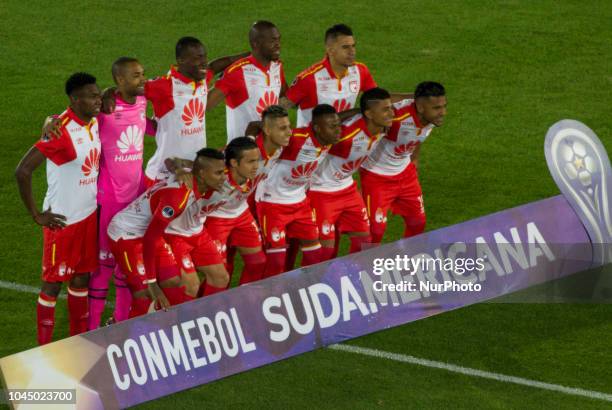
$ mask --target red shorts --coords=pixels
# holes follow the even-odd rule
[[[308,197],[304,201],[294,204],[278,204],[262,201],[257,203],[258,218],[262,229],[263,237],[267,247],[272,248],[278,248],[286,246],[286,237],[307,240],[317,240],[319,237],[319,231],[317,227],[315,218]]]
[[[205,229],[201,234],[196,235],[189,237],[174,235],[165,235],[166,240],[170,245],[174,254],[182,269],[187,273],[195,273],[196,267],[200,267],[224,263],[224,259],[214,242]]]
[[[249,209],[246,209],[240,216],[233,218],[224,218],[208,216],[205,222],[205,229],[213,240],[217,248],[222,255],[224,260],[228,247],[237,247],[254,248],[262,246],[261,238],[258,226],[254,218]]]
[[[334,239],[336,226],[340,232],[364,232],[369,234],[370,228],[365,205],[363,199],[358,191],[355,183],[349,187],[339,191],[333,192],[329,192],[309,191],[308,194],[316,219],[320,234],[320,239],[325,240]]]
[[[126,275],[129,288],[134,292],[147,288],[145,267],[144,264],[142,238],[128,240],[120,239],[117,241],[110,240],[110,247],[116,261],[120,268]],[[176,276],[180,273],[173,254],[168,246],[165,242],[161,241],[156,251],[156,259],[157,279],[159,283]]]
[[[52,230],[43,226],[42,280],[48,282],[61,282],[68,281],[76,273],[86,273],[95,270],[98,264],[97,245],[97,211],[93,213],[83,220],[60,229]]]
[[[414,164],[410,164],[402,173],[392,176],[386,176],[373,173],[361,168],[360,173],[362,192],[371,225],[380,224],[386,224],[387,220],[387,212],[390,208],[393,213],[404,216],[425,215],[422,193],[421,187],[418,180],[418,176]]]

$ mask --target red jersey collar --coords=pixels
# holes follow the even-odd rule
[[[311,124],[306,129],[310,136],[310,137],[313,142],[314,146],[318,148],[322,148],[326,147],[319,142],[316,137],[314,131]]]
[[[255,141],[256,145],[258,146],[263,160],[267,160],[266,161],[270,159],[270,157],[267,153],[264,146],[264,140],[263,133],[261,132],[256,136]]]
[[[197,179],[196,178],[194,174],[192,177],[192,189],[196,198],[197,199],[201,197],[201,195],[198,189]]]
[[[418,114],[416,108],[415,102],[413,102],[408,106],[408,110],[413,119],[414,123],[417,128],[423,128],[422,124],[420,122]]]
[[[265,67],[252,55],[254,54],[251,54],[247,57],[246,57],[249,62],[265,73],[268,73],[272,64],[272,62],[269,63],[267,67]]]
[[[330,76],[331,77],[339,80],[345,77],[348,73],[348,68],[345,72],[341,77],[337,77],[335,73],[332,68],[329,58],[329,56],[326,56],[323,60],[322,62],[323,66],[327,69]]]
[[[247,179],[245,183],[244,182],[245,187],[244,187],[236,182],[233,177],[232,173],[230,169],[226,168],[226,172],[228,177],[228,181],[231,186],[241,191],[242,192],[246,192],[250,189],[251,181],[250,179]]]
[[[66,111],[66,115],[72,120],[74,121],[81,126],[90,126],[95,123],[95,117],[88,123],[85,122],[78,117],[69,106]]]
[[[204,84],[205,83],[205,79],[196,82],[196,81],[192,79],[185,76],[178,71],[176,66],[174,65],[173,64],[170,68],[170,75],[175,78],[187,84],[196,84],[196,87]]]

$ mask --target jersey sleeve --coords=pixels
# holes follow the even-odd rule
[[[155,258],[159,243],[162,239],[166,227],[184,211],[190,191],[186,186],[183,185],[179,188],[175,188],[163,189],[155,192],[150,200],[151,206],[153,208],[151,221],[143,237],[143,254],[147,283],[151,283],[156,281],[156,267]]]
[[[67,131],[63,126],[61,136],[58,138],[45,138],[40,140],[36,143],[34,145],[44,156],[58,166],[69,162],[75,160],[77,156],[76,151]]]
[[[358,69],[360,73],[361,82],[361,91],[366,91],[372,88],[378,87],[372,76],[369,70],[366,66],[362,64],[358,64]]]
[[[159,119],[174,108],[174,100],[172,96],[172,80],[168,77],[161,77],[153,80],[150,80],[145,83],[145,97],[152,103],[155,116]]]
[[[226,97],[226,103],[230,108],[234,108],[238,106],[248,99],[248,95],[243,73],[240,65],[233,65],[228,67],[221,78],[215,83],[215,88],[220,90]]]
[[[313,75],[302,77],[298,75],[293,82],[287,91],[286,96],[289,100],[303,109],[313,108],[317,103],[316,87]]]

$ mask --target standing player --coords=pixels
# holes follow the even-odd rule
[[[132,202],[144,189],[142,166],[143,160],[143,137],[145,133],[154,134],[153,127],[147,124],[146,111],[147,103],[144,94],[145,75],[143,67],[136,58],[122,57],[114,62],[112,68],[113,78],[117,86],[115,111],[111,114],[100,113],[98,117],[101,144],[102,148],[98,184],[99,224],[98,234],[99,250],[99,268],[92,275],[89,285],[89,305],[90,310],[88,327],[91,331],[99,326],[107,294],[110,277],[114,272],[116,292],[116,301],[113,316],[115,322],[127,319],[131,302],[131,295],[125,280],[125,274],[118,269],[110,248],[107,232],[108,225],[114,215]]]
[[[233,56],[220,58],[211,63],[212,69],[208,67],[207,51],[202,43],[195,37],[183,37],[177,42],[175,52],[177,65],[171,67],[168,75],[145,82],[145,98],[152,103],[154,114],[157,120],[156,141],[157,149],[147,164],[145,174],[147,186],[151,186],[156,181],[167,178],[170,174],[165,165],[165,159],[173,157],[190,159],[195,157],[197,151],[206,146],[205,114],[208,94],[207,81],[211,80],[215,72],[220,71],[241,56]],[[114,108],[114,89],[110,89],[105,95],[105,111],[112,112]]]
[[[221,79],[216,82],[215,87],[210,93],[208,100],[208,108],[212,109],[224,99],[226,103],[226,114],[228,142],[235,138],[244,134],[250,122],[261,120],[261,114],[265,108],[278,103],[280,97],[284,95],[286,87],[286,82],[282,64],[280,60],[280,42],[281,36],[276,26],[268,21],[258,21],[252,27],[249,33],[249,40],[252,51],[251,55],[237,61],[226,69]]]
[[[340,120],[333,106],[324,104],[316,107],[313,111],[313,120],[309,127],[295,129],[286,148],[282,151],[278,161],[271,170],[267,179],[258,185],[256,192],[256,203],[259,220],[266,246],[266,256],[267,260],[265,276],[271,276],[284,272],[286,252],[285,246],[287,237],[300,239],[303,254],[302,265],[304,266],[320,262],[320,251],[319,234],[311,206],[306,194],[312,175],[329,150],[330,145],[338,142],[341,130]]]
[[[435,126],[441,126],[445,117],[447,103],[444,86],[435,82],[422,82],[416,88],[414,100],[404,100],[393,104],[394,118],[390,130],[373,150],[361,167],[360,172],[363,196],[366,203],[371,226],[372,242],[380,244],[386,228],[388,209],[402,216],[405,223],[404,238],[419,234],[424,231],[426,221],[421,188],[418,180],[417,162],[420,146]]]
[[[97,267],[96,198],[100,148],[97,122],[94,117],[98,114],[101,106],[101,95],[94,76],[86,73],[75,73],[66,81],[65,90],[70,99],[70,107],[60,115],[61,125],[61,138],[43,139],[35,144],[26,154],[17,167],[16,176],[22,200],[35,221],[43,227],[43,250],[42,285],[37,308],[38,344],[51,343],[54,324],[55,303],[63,282],[68,282],[68,305],[71,336],[87,331],[88,305],[87,301],[89,273]],[[46,159],[47,188],[42,212],[38,211],[32,192],[32,174]]]
[[[260,169],[260,160],[261,156],[259,147],[250,137],[238,137],[230,142],[225,149],[226,173],[228,178],[225,183],[224,190],[226,197],[225,203],[206,218],[205,228],[213,240],[227,267],[227,249],[235,247],[243,258],[244,267],[240,280],[240,285],[261,279],[264,271],[266,258],[262,250],[262,245],[258,226],[248,206],[247,200],[250,194],[254,191]]]
[[[376,87],[376,83],[373,79],[366,65],[355,61],[356,45],[351,28],[343,24],[337,24],[328,29],[325,34],[326,58],[301,72],[287,91],[283,104],[287,106],[298,106],[298,112],[297,127],[307,126],[311,119],[311,110],[318,104],[330,104],[339,112],[355,107],[358,95],[364,91]]]
[[[322,248],[322,261],[335,257],[336,238],[344,231],[350,238],[350,253],[360,251],[363,243],[370,243],[370,228],[364,203],[353,177],[383,133],[386,127],[390,127],[393,119],[393,111],[390,94],[382,88],[373,88],[361,94],[360,103],[361,113],[347,120],[343,123],[341,140],[331,148],[327,156],[314,173],[308,195],[317,220]]]
[[[147,312],[152,300],[158,302],[163,308],[189,300],[184,287],[176,287],[181,282],[177,264],[171,251],[159,252],[165,245],[163,238],[165,231],[171,223],[182,217],[186,210],[196,204],[198,200],[207,195],[210,186],[217,186],[224,178],[223,160],[218,159],[218,151],[206,148],[198,151],[193,166],[193,175],[189,174],[187,182],[182,182],[173,176],[151,187],[126,208],[115,215],[108,227],[108,234],[111,240],[111,248],[116,259],[127,276],[128,284],[133,295],[130,317],[138,316]]]

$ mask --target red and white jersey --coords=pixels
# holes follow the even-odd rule
[[[276,164],[272,167],[266,179],[257,186],[255,199],[259,202],[263,201],[279,204],[294,204],[303,201],[306,197],[306,191],[310,184],[313,173],[326,156],[330,147],[321,145],[316,139],[311,127],[294,129],[288,146],[283,149]]]
[[[298,106],[297,127],[304,127],[310,123],[312,116],[312,109],[319,104],[330,104],[339,112],[347,110],[355,107],[357,96],[362,92],[377,86],[365,64],[359,63],[349,67],[343,76],[337,77],[332,68],[328,56],[325,59],[303,71],[298,75],[287,91],[286,97]]]
[[[286,83],[283,67],[281,61],[272,61],[268,67],[264,67],[251,55],[237,61],[225,69],[222,77],[216,82],[215,87],[224,93],[226,100],[227,143],[236,137],[244,136],[248,123],[252,121],[260,121],[263,110],[269,106],[278,103],[281,90]]]
[[[382,134],[372,136],[367,127],[366,121],[360,113],[346,120],[342,126],[342,136],[338,143],[334,144],[326,157],[313,175],[310,190],[322,192],[336,192],[350,187],[354,182],[352,175],[357,172],[362,163],[365,161],[371,151],[376,145]]]
[[[191,237],[202,233],[206,217],[219,208],[224,205],[227,200],[226,192],[221,191],[209,190],[198,197],[198,199],[188,205],[183,213],[177,218],[172,221],[165,230],[165,234],[177,235],[187,237]],[[196,184],[194,180],[194,189]]]
[[[169,222],[181,215],[187,207],[195,202],[198,196],[197,191],[190,190],[186,185],[176,180],[172,174],[168,179],[160,181],[148,189],[125,208],[113,217],[108,227],[107,233],[113,241],[143,238],[152,220],[156,218]]]
[[[374,148],[366,160],[361,166],[365,169],[376,174],[392,176],[399,174],[404,171],[411,161],[411,153],[428,137],[434,126],[432,123],[424,127],[420,123],[416,112],[416,108],[412,99],[406,99],[393,104],[394,114],[393,124],[387,133]]]
[[[145,97],[152,103],[157,123],[156,140],[157,148],[153,156],[147,164],[145,172],[147,177],[154,180],[169,177],[164,163],[165,159],[175,157],[191,160],[195,158],[197,151],[206,146],[205,115],[208,91],[206,80],[195,82],[180,73],[172,66],[169,75],[145,82]]]
[[[239,216],[248,209],[247,199],[254,189],[254,180],[247,179],[246,182],[240,185],[234,179],[230,170],[226,168],[227,179],[225,181],[222,191],[226,197],[225,203],[217,209],[209,214],[211,216],[221,218],[235,218]]]
[[[263,133],[259,133],[257,137],[255,138],[255,142],[259,148],[260,154],[260,160],[258,170],[255,178],[253,181],[253,189],[256,189],[257,186],[268,177],[271,169],[275,165],[279,158],[283,149],[284,148],[278,148],[275,152],[270,155],[266,152],[264,145],[264,138]]]
[[[76,116],[70,108],[60,115],[61,127],[61,136],[57,138],[40,140],[34,145],[46,158],[47,190],[42,208],[66,216],[66,224],[70,225],[83,220],[97,210],[97,181],[99,170],[101,144],[100,143],[97,119],[92,119],[89,123],[85,123]]]

